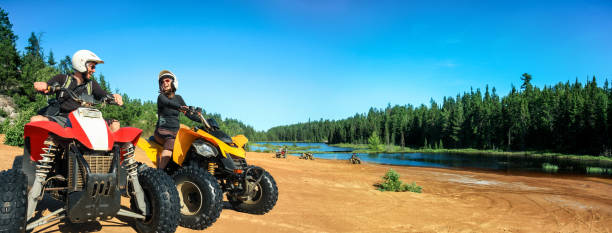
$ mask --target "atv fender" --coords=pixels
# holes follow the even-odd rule
[[[175,139],[172,160],[179,165],[182,165],[187,155],[187,153],[192,144],[195,139],[201,138],[205,138],[197,133],[190,130],[191,129],[180,128]],[[213,146],[217,144],[213,142]],[[209,142],[211,140],[205,139]]]
[[[233,155],[237,157],[244,158],[247,156],[243,147],[248,141],[248,139],[242,135],[238,135],[231,138],[236,146],[231,146],[220,140],[207,132],[200,129],[200,130],[196,131],[200,138],[203,138],[219,148],[224,158],[228,157],[228,153]]]
[[[232,140],[237,147],[242,148],[248,141],[248,139],[243,135],[237,135],[233,137],[232,136]]]
[[[140,137],[136,145],[144,151],[149,159],[150,159],[155,166],[157,166],[157,161],[156,161],[158,153],[160,153],[164,149],[158,144],[154,143],[150,143],[145,139],[141,137]]]
[[[113,138],[115,142],[126,143],[126,142],[130,142],[135,145],[136,145],[139,140],[142,130],[137,128],[131,127],[122,127],[117,131],[113,133]]]
[[[29,145],[30,159],[33,161],[37,161],[43,158],[39,155],[44,151],[42,149],[44,140],[48,138],[50,132],[60,137],[70,139],[74,138],[71,128],[65,128],[61,127],[58,123],[50,121],[37,121],[28,123],[24,127],[24,139],[29,137]]]

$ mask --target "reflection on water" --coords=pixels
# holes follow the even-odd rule
[[[358,155],[363,162],[382,164],[429,167],[454,168],[464,168],[481,169],[512,172],[513,171],[523,171],[556,174],[581,174],[589,176],[601,176],[612,177],[612,164],[598,161],[583,161],[579,162],[566,160],[562,160],[555,158],[537,158],[522,156],[502,156],[480,155],[450,154],[412,153],[375,153],[371,154],[363,153],[358,153]],[[348,160],[353,153],[328,153],[314,154],[315,158],[344,160]],[[304,143],[310,146],[321,146],[321,149],[315,148],[310,151],[335,151],[336,148],[328,146],[323,143]],[[298,154],[289,154],[299,156]]]
[[[298,142],[256,142],[256,144],[254,144],[250,145],[251,150],[254,151],[260,150],[263,151],[267,149],[267,148],[263,146],[258,146],[260,145],[269,144],[279,146],[288,146],[309,147],[316,147],[307,149],[307,151],[332,152],[348,152],[353,151],[353,148],[346,148],[330,146],[324,143],[320,143]]]

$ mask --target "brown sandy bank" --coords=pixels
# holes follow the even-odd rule
[[[290,155],[287,159],[277,159],[270,153],[248,153],[247,161],[251,164],[260,166],[269,171],[276,180],[279,190],[279,198],[276,206],[270,213],[263,215],[251,215],[224,208],[219,220],[203,232],[612,232],[612,179],[567,177],[526,174],[507,175],[499,173],[367,164],[353,165],[345,161],[323,160],[306,161]],[[114,219],[85,225],[69,225],[57,223],[38,228],[33,232],[94,232],[127,233],[136,231],[126,223]],[[378,191],[373,187],[390,167],[401,173],[401,181],[414,182],[423,187],[423,193],[395,193]],[[21,148],[0,145],[0,169],[9,169],[14,156],[23,153]],[[146,161],[145,153],[138,149],[137,156],[140,161]],[[177,232],[201,232],[178,227]]]

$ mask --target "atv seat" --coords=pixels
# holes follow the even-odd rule
[[[163,147],[163,145],[161,145],[161,144],[157,142],[154,136],[150,136],[147,141],[151,144],[156,144]]]

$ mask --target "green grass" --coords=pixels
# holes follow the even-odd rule
[[[558,171],[559,167],[556,165],[547,163],[543,163],[542,165],[542,169],[547,172],[552,173],[556,173]]]
[[[341,143],[339,144],[330,144],[330,146],[340,147],[347,148],[364,149],[368,149],[369,147],[369,145],[367,144],[355,144]]]
[[[294,144],[292,145],[287,145],[287,150],[292,151],[290,152],[301,151],[308,151],[306,150],[320,148],[320,146],[298,146]],[[254,143],[250,146],[266,147],[265,152],[269,152],[267,151],[273,152],[284,146],[275,145],[267,143],[263,144],[258,143]]]
[[[586,172],[588,174],[595,174],[599,175],[604,174],[610,174],[612,173],[612,169],[597,167],[587,167]]]

